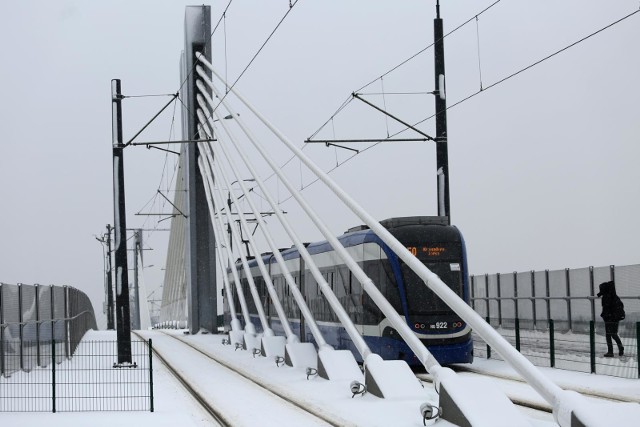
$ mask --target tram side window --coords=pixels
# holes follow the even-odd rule
[[[337,270],[336,280],[335,293],[340,302],[348,313],[350,313],[352,304],[350,304],[348,296],[349,292],[349,270],[345,267],[339,267]]]
[[[403,314],[403,312],[400,295],[397,283],[389,261],[387,260],[381,260],[382,271],[380,289],[385,297],[398,312],[398,313]]]
[[[363,301],[363,318],[364,324],[377,324],[382,321],[383,317],[382,313],[372,300],[368,295],[363,295],[362,299]],[[380,260],[374,260],[364,262],[364,270],[367,275],[380,290],[381,278],[385,276],[380,274]]]
[[[255,302],[249,288],[248,280],[246,279],[241,279],[241,281],[243,292],[247,305],[248,310],[250,314],[256,314],[257,312]]]
[[[349,303],[353,305],[352,310],[353,314],[351,316],[355,323],[359,324],[363,324],[363,317],[362,296],[363,292],[361,284],[353,274],[348,270],[349,278]]]
[[[328,282],[333,293],[337,295],[337,275],[335,270],[328,272]],[[329,318],[330,321],[338,321],[337,315],[327,300],[326,303]]]
[[[293,318],[297,317],[295,300],[292,293],[288,287],[287,298],[287,316],[291,318]],[[297,273],[294,277],[294,282],[299,288],[299,279]]]

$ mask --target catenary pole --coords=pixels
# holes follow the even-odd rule
[[[127,254],[125,194],[124,177],[122,113],[122,105],[121,82],[118,78],[111,81],[112,95],[112,128],[114,199],[114,220],[115,254],[116,310],[118,364],[131,363],[131,333],[128,279],[128,269]]]

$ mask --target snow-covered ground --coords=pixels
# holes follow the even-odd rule
[[[277,367],[273,360],[262,357],[255,357],[249,352],[222,345],[220,335],[200,335],[190,336],[174,331],[175,335],[225,364],[242,371],[244,375],[260,382],[268,383],[278,393],[306,403],[316,413],[338,425],[381,426],[423,426],[419,408],[424,401],[437,402],[438,397],[431,384],[426,383],[422,392],[413,399],[381,399],[369,394],[352,398],[348,381],[327,381],[313,376],[308,381],[304,368]],[[233,426],[282,426],[323,425],[323,421],[303,412],[294,406],[285,404],[274,395],[265,391],[202,354],[158,331],[144,331],[144,337],[153,339],[154,347],[192,383],[198,391],[222,412]],[[43,426],[60,427],[117,425],[143,427],[179,426],[183,427],[216,425],[210,416],[194,401],[156,357],[154,364],[155,412],[16,413],[1,413],[0,418],[2,426]],[[541,368],[542,372],[562,387],[625,398],[634,401],[640,400],[640,381],[636,380],[573,372],[557,369]],[[504,362],[477,358],[469,367],[508,378],[517,376]],[[529,386],[497,379],[493,383],[509,394],[517,394],[522,400],[543,402]],[[556,426],[551,414],[522,409],[530,424],[536,427]],[[86,340],[115,340],[115,332],[91,332],[86,336]],[[445,427],[452,424],[440,419],[435,425]]]

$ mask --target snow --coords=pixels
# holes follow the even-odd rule
[[[144,338],[153,338],[154,348],[185,376],[199,393],[224,414],[230,424],[236,426],[298,426],[327,425],[322,421],[309,415],[292,405],[283,403],[274,393],[305,404],[312,412],[337,425],[378,426],[423,426],[419,407],[426,402],[434,403],[440,400],[432,384],[425,383],[423,388],[416,384],[414,397],[399,399],[381,399],[369,393],[352,397],[349,374],[346,370],[339,369],[345,378],[328,381],[318,376],[307,377],[305,366],[293,367],[283,365],[277,366],[273,357],[254,356],[251,351],[237,350],[232,346],[222,344],[222,335],[185,335],[180,331],[172,331],[170,336],[158,331],[143,331]],[[166,426],[197,427],[215,424],[210,415],[204,412],[169,373],[159,359],[154,358],[155,412],[15,413],[1,413],[2,426],[46,426],[56,427],[132,425],[139,427],[162,427]],[[482,406],[483,399],[492,400],[490,390],[496,387],[509,395],[516,394],[524,400],[547,404],[525,383],[516,383],[505,380],[519,376],[502,361],[477,359],[473,364],[463,366],[502,377],[479,380],[471,373],[457,373],[455,394]],[[548,368],[540,368],[541,372],[565,389],[595,392],[603,396],[626,399],[632,402],[640,401],[640,382],[636,380],[580,373]],[[588,417],[590,424],[624,426],[637,419],[638,403],[604,403],[600,400],[578,397],[583,403],[578,404],[577,416]],[[532,427],[557,427],[551,414],[518,408]],[[88,333],[86,340],[116,340],[115,331]],[[505,414],[486,412],[481,422],[496,426]],[[194,350],[178,342],[176,337],[197,347],[200,351]],[[272,393],[258,387],[250,380],[270,386]],[[453,424],[441,419],[435,422],[436,426],[447,427]],[[243,377],[228,370],[224,364],[242,372]],[[202,353],[209,354],[222,364],[216,363]]]
[[[529,427],[533,425],[519,412],[511,401],[486,378],[472,378],[459,376],[448,368],[438,369],[438,379],[440,394],[440,405],[443,409],[443,416],[452,421],[466,419],[473,427]]]
[[[360,369],[351,351],[347,350],[331,350],[323,349],[318,352],[318,363],[323,368],[326,379],[337,380],[355,380],[361,383],[364,383],[364,378]]]
[[[423,387],[405,362],[397,360],[383,360],[378,354],[369,354],[366,359],[366,373],[368,387],[371,379],[384,399],[410,399],[421,395]]]

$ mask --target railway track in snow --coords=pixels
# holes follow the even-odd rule
[[[229,364],[203,349],[197,347],[175,335],[164,333],[158,333],[163,337],[175,342],[176,341],[188,348],[190,352],[189,359],[191,364],[203,362],[202,366],[208,366],[216,365],[217,376],[222,370],[228,375],[234,376],[232,389],[227,394],[238,393],[235,404],[226,404],[212,396],[201,385],[206,374],[202,372],[194,377],[192,370],[181,367],[168,353],[167,348],[172,346],[166,344],[162,346],[157,344],[159,338],[153,337],[155,355],[160,359],[193,397],[221,426],[255,425],[256,420],[260,419],[259,425],[265,425],[264,418],[267,414],[261,413],[253,407],[258,400],[262,406],[266,401],[271,409],[277,408],[276,412],[280,418],[296,420],[296,425],[315,426],[339,426],[352,425],[347,421],[318,410],[314,406],[293,398],[277,389],[272,387],[267,383]],[[238,411],[242,411],[245,406],[247,411],[253,411],[253,423],[245,423],[242,419],[238,419]],[[219,387],[225,387],[219,377],[210,377],[207,381],[217,383]],[[144,340],[149,336],[140,335]]]
[[[197,401],[200,405],[213,419],[221,427],[230,427],[231,425],[218,408],[208,403],[206,398],[193,387],[185,375],[181,374],[171,363],[167,361],[161,353],[154,347],[153,349],[153,353],[156,358],[161,361],[166,368],[173,376],[185,389],[189,395]],[[131,333],[142,340],[146,339],[144,337],[135,332]]]
[[[454,371],[465,375],[482,377],[487,378],[493,381],[497,387],[503,390],[507,396],[515,405],[541,412],[552,413],[552,407],[545,401],[523,380],[515,376],[504,374],[499,374],[465,366],[451,366]],[[640,403],[640,400],[610,393],[599,392],[589,389],[579,387],[562,385],[563,389],[575,391],[590,399],[597,401],[632,402]],[[422,381],[433,383],[432,375],[426,374],[415,374]]]

